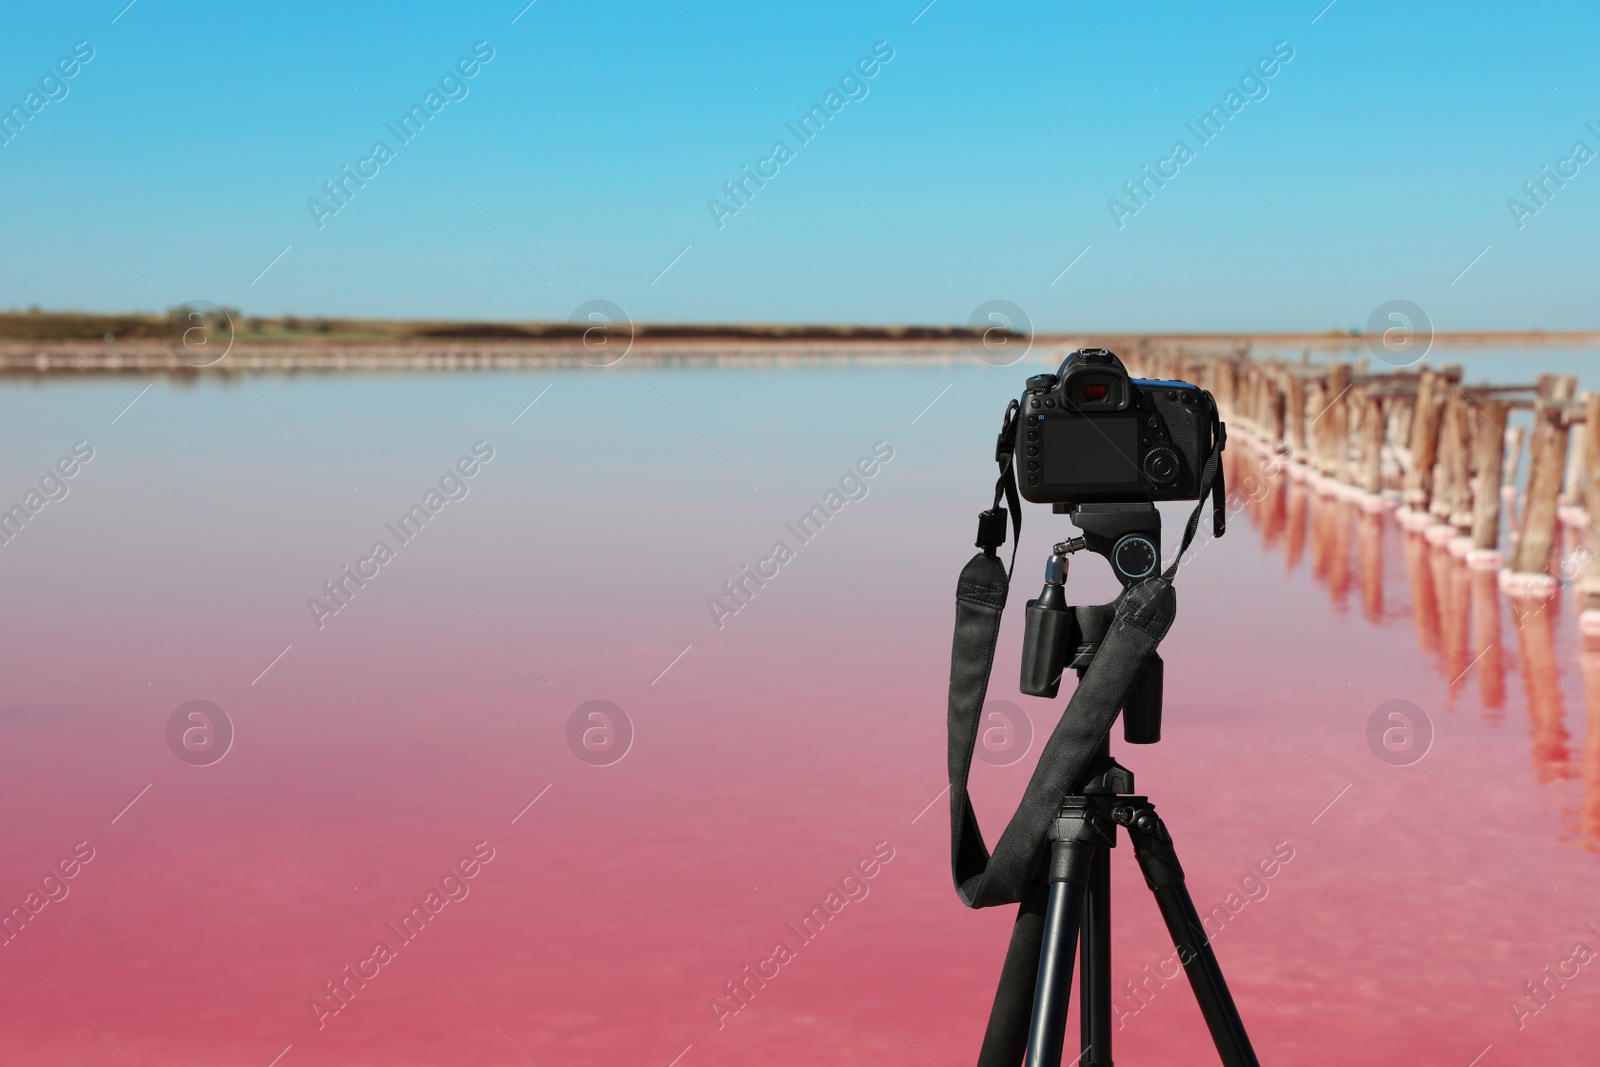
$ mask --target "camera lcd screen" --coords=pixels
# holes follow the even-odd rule
[[[1051,484],[1094,485],[1109,487],[1141,485],[1137,464],[1138,429],[1136,421],[1130,418],[1053,418],[1042,423],[1042,473],[1044,483]]]

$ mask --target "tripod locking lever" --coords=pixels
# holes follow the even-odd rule
[[[1087,547],[1086,539],[1081,536],[1075,536],[1053,545],[1051,564],[1055,563],[1057,557],[1062,557],[1062,577],[1064,582],[1066,561],[1064,557]]]
[[[1077,649],[1080,634],[1075,614],[1067,604],[1064,589],[1069,567],[1069,555],[1087,547],[1084,537],[1072,537],[1054,545],[1046,567],[1045,584],[1038,599],[1027,602],[1020,687],[1024,694],[1050,698],[1056,696],[1068,655]]]

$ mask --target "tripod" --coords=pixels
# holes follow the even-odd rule
[[[1189,893],[1169,832],[1147,798],[1134,793],[1133,774],[1110,757],[1108,735],[1099,736],[1080,791],[1065,797],[1049,829],[1048,892],[1028,1036],[1026,1067],[1060,1067],[1075,947],[1081,948],[1080,1007],[1082,1049],[1077,1067],[1112,1067],[1112,1037],[1109,849],[1116,846],[1118,826],[1126,829],[1145,879],[1154,895],[1224,1067],[1257,1067],[1257,1061]],[[1073,668],[1083,677],[1107,637],[1110,619],[1103,608],[1071,608],[1064,593],[1070,555],[1087,548],[1105,557],[1125,587],[1153,575],[1159,558],[1160,518],[1152,504],[1077,505],[1068,512],[1084,534],[1055,545],[1040,597],[1028,603],[1020,688],[1027,695],[1055,697],[1064,671]],[[1164,676],[1162,659],[1152,650],[1137,675],[1121,709],[1125,741],[1149,745],[1160,740]],[[992,1035],[1010,1063],[1020,1034]]]
[[[1081,949],[1080,1006],[1081,1051],[1077,1067],[1112,1067],[1110,849],[1116,845],[1117,826],[1125,827],[1146,882],[1154,895],[1224,1067],[1258,1067],[1258,1062],[1191,898],[1168,830],[1146,797],[1134,794],[1133,774],[1110,757],[1107,742],[1103,741],[1097,765],[1100,769],[1079,794],[1066,797],[1049,834],[1048,899],[1027,1048],[1026,1067],[1060,1067],[1075,949]]]

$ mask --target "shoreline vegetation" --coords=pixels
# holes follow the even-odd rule
[[[160,313],[99,314],[34,310],[0,312],[0,375],[169,372],[176,374],[219,373],[346,372],[429,369],[493,369],[584,364],[609,367],[623,360],[656,364],[918,362],[977,357],[998,364],[1011,362],[1010,345],[1026,351],[1031,338],[1016,333],[959,326],[897,325],[628,323],[593,325],[581,323],[372,319],[244,315],[233,309],[196,316],[183,309]],[[1176,346],[1220,352],[1277,349],[1352,351],[1367,347],[1359,331],[1316,332],[1054,332],[1033,334],[1031,344],[1042,351],[1069,350],[1082,344],[1105,345],[1130,355]],[[1578,347],[1600,345],[1600,331],[1480,330],[1436,332],[1435,347]]]

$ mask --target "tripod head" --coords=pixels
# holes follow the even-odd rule
[[[1020,686],[1025,695],[1053,698],[1057,694],[1062,674],[1070,667],[1081,675],[1090,666],[1115,616],[1115,605],[1069,606],[1064,590],[1071,555],[1086,548],[1106,558],[1123,587],[1148,579],[1160,569],[1160,515],[1152,503],[1055,504],[1057,513],[1066,513],[1084,534],[1054,544],[1040,597],[1027,603]],[[1123,705],[1124,740],[1135,745],[1159,742],[1165,665],[1157,652],[1152,651]]]
[[[1161,523],[1160,514],[1152,503],[1055,504],[1052,509],[1058,514],[1067,514],[1072,522],[1084,532],[1081,539],[1069,539],[1064,545],[1081,540],[1080,545],[1106,558],[1116,576],[1124,587],[1149,577],[1159,569]]]

